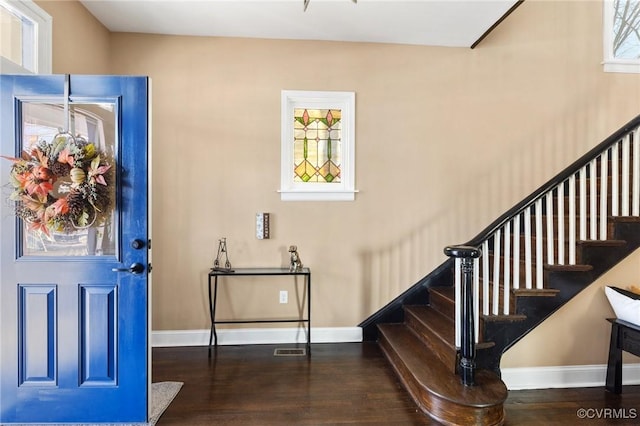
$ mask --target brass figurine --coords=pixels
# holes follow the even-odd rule
[[[301,270],[303,266],[301,259],[297,250],[297,246],[293,245],[291,245],[288,250],[290,254],[290,271],[292,272],[296,272]]]
[[[226,238],[220,238],[218,248],[216,259],[214,261],[214,265],[213,270],[222,270],[231,271],[231,264],[228,258],[228,255],[226,242]],[[225,263],[224,268],[220,267],[221,255],[224,254],[225,259]]]

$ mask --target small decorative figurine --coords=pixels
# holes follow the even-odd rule
[[[293,245],[291,245],[288,250],[290,254],[290,271],[299,271],[302,269],[303,265],[300,257],[297,250],[297,246]]]
[[[231,264],[228,258],[228,255],[226,242],[226,238],[220,238],[218,248],[216,259],[214,261],[214,265],[213,270],[220,270],[231,271]],[[221,259],[220,258],[223,253],[225,257],[225,263],[224,268],[220,267],[220,263]]]

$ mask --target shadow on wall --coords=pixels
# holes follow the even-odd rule
[[[463,243],[470,240],[497,218],[618,129],[633,117],[614,117],[607,107],[608,103],[590,99],[574,110],[558,115],[554,123],[541,123],[540,130],[531,136],[526,134],[498,159],[482,168],[482,172],[476,176],[469,177],[467,181],[472,183],[462,187],[460,193],[450,196],[451,202],[421,226],[383,247],[361,253],[363,288],[367,295],[362,298],[361,314],[364,319],[419,281],[447,259],[443,252],[447,245]]]

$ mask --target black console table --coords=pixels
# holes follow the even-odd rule
[[[310,329],[311,307],[311,273],[310,268],[304,267],[299,270],[293,271],[287,268],[237,268],[229,270],[223,269],[212,269],[208,275],[208,288],[211,323],[211,327],[209,343],[209,357],[211,354],[212,341],[217,348],[217,339],[216,324],[251,323],[307,323],[307,354],[310,355],[310,350],[311,334]],[[303,276],[306,282],[307,300],[307,316],[302,318],[288,319],[241,320],[216,320],[216,312],[218,281],[218,277],[233,277],[237,276]]]
[[[621,320],[613,318],[614,319],[607,319],[612,325],[606,377],[606,389],[612,393],[620,394],[622,390],[622,350],[626,351],[635,355],[640,356],[640,326]]]

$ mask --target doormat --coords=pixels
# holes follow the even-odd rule
[[[154,426],[169,405],[174,399],[184,384],[181,382],[160,382],[152,384],[151,391],[151,409],[149,415],[149,423],[120,423],[116,424],[104,423],[97,424],[89,423],[74,423],[73,426]],[[38,424],[30,423],[26,425],[12,423],[11,426],[61,426],[72,425],[67,423],[60,423],[54,424],[50,423],[44,424]],[[6,424],[0,423],[1,426]]]
[[[274,351],[274,356],[305,356],[306,354],[306,349],[304,348],[276,348]]]

